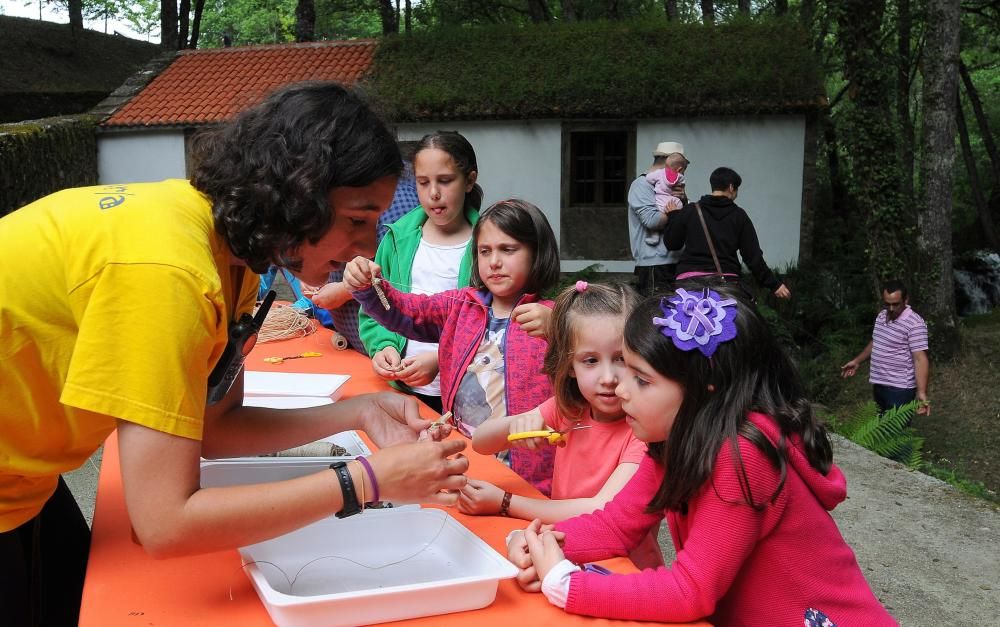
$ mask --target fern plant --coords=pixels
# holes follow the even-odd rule
[[[882,456],[902,463],[910,469],[919,469],[923,463],[922,450],[924,441],[909,424],[919,405],[919,401],[915,400],[903,405],[880,413],[875,403],[871,401],[858,407],[848,419],[839,425],[838,431],[852,441]]]

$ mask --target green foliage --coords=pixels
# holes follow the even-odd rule
[[[524,26],[500,25],[472,28],[446,28],[386,38],[376,52],[370,83],[373,94],[395,120],[490,118],[622,118],[676,115],[749,114],[814,110],[823,103],[819,69],[806,35],[795,21],[774,19],[759,23],[741,22],[713,27],[657,21],[601,21]],[[720,70],[718,60],[722,53],[738,54],[740,61]]]
[[[223,35],[228,35],[232,40],[233,45],[271,44],[294,41],[295,9],[296,0],[206,0],[199,36],[199,48],[222,47]]]
[[[960,472],[937,463],[931,462],[925,462],[920,469],[923,473],[941,480],[954,486],[963,492],[982,499],[1000,503],[997,492],[988,488],[982,481],[969,479]]]
[[[842,423],[833,423],[836,430],[852,441],[880,455],[900,462],[914,470],[920,469],[922,462],[922,448],[924,440],[908,425],[920,402],[915,400],[902,406],[890,409],[880,414],[876,405],[871,401],[859,407]]]

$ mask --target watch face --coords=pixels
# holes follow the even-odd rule
[[[254,347],[256,343],[258,336],[257,332],[252,334],[253,335],[248,336],[243,346],[242,352],[243,358],[247,357]]]

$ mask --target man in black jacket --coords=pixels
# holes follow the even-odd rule
[[[770,269],[764,260],[755,229],[749,215],[735,203],[742,180],[734,170],[721,166],[710,175],[711,194],[668,214],[668,222],[664,232],[664,242],[671,251],[685,248],[677,267],[678,279],[718,273],[711,249],[713,244],[721,273],[738,278],[741,274],[740,257],[758,282],[783,299],[790,298],[791,292]],[[699,210],[704,219],[704,227],[699,214]],[[711,246],[705,231],[711,236]]]

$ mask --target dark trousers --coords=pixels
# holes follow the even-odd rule
[[[57,489],[37,517],[10,531],[0,534],[0,623],[21,626],[71,627],[77,625],[90,544],[90,530],[71,492],[60,476]]]
[[[889,409],[903,405],[912,401],[916,398],[916,388],[899,388],[878,384],[873,384],[873,398],[881,413]]]
[[[634,272],[638,280],[637,290],[641,296],[646,297],[661,294],[672,289],[674,280],[676,276],[677,264],[660,264],[662,265],[640,266],[636,266]]]

